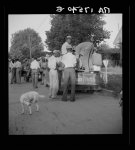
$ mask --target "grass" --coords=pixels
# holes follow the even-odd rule
[[[122,74],[122,67],[117,66],[115,67],[108,67],[107,71],[110,72],[112,72],[114,74]],[[101,71],[105,72],[105,68],[102,68]]]
[[[120,91],[121,91],[122,87],[122,67],[117,66],[115,67],[109,66],[107,72],[108,70],[108,82],[106,86],[104,83],[101,84],[102,88],[106,88],[105,89],[113,91],[114,96],[117,96]],[[102,68],[101,71],[104,72],[105,72],[105,68]]]
[[[121,91],[122,87],[122,75],[118,74],[109,74],[108,77],[108,82],[106,86],[103,82],[102,86],[101,84],[102,88],[106,88],[105,89],[113,91],[114,96],[117,96],[120,91]]]

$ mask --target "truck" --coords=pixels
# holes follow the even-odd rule
[[[76,74],[76,91],[83,91],[91,93],[94,93],[94,91],[101,91],[101,87],[100,86],[103,81],[101,76],[100,71],[96,71],[93,69],[92,58],[93,53],[95,49],[94,44],[91,42],[83,42],[76,46],[74,50],[75,50],[75,53],[78,63],[77,67],[75,68]],[[61,83],[61,87],[60,91],[62,91],[63,87],[63,77]],[[70,85],[68,86],[70,87]],[[69,89],[70,92],[70,88]]]

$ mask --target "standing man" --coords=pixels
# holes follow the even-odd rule
[[[50,83],[49,77],[49,73],[48,62],[50,56],[47,54],[46,55],[45,60],[46,64],[45,75],[45,86],[48,87],[49,87]]]
[[[15,64],[16,60],[14,59],[13,59],[10,65],[11,69],[11,74],[12,72],[11,77],[11,84],[16,83],[16,69]]]
[[[9,83],[12,84],[13,80],[13,70],[14,64],[13,60],[10,60],[9,63]]]
[[[56,98],[59,86],[58,78],[57,67],[57,61],[56,57],[57,53],[57,50],[54,50],[52,55],[49,59],[48,62],[48,66],[50,70],[49,73],[50,87],[50,91],[49,98],[55,99]]]
[[[93,70],[99,72],[101,71],[102,61],[102,55],[98,53],[97,49],[95,48],[94,48],[92,56],[92,60]]]
[[[47,87],[49,87],[49,72],[48,63],[48,59],[45,59],[45,73],[44,71],[45,76],[44,81],[44,85]]]
[[[69,79],[71,83],[70,82],[71,86],[71,92],[70,101],[75,101],[75,88],[76,78],[75,69],[76,63],[76,59],[75,55],[72,54],[72,46],[68,45],[67,48],[67,54],[65,54],[62,58],[62,63],[63,63],[65,67],[64,68],[64,85],[63,94],[62,101],[67,101],[67,95],[68,89]]]
[[[48,78],[49,78],[48,68],[47,68],[48,67],[48,64],[47,64],[48,63],[47,60],[45,59],[45,57],[42,57],[42,60],[40,64],[40,66],[42,70],[42,75],[41,78],[42,78],[41,84],[44,84],[47,87],[49,86],[49,83],[48,82],[49,82],[49,79]],[[48,78],[47,77],[48,77]]]
[[[38,75],[40,67],[36,57],[34,57],[34,59],[31,63],[30,67],[32,71],[32,78],[33,88],[38,88],[37,83],[38,85]]]
[[[57,67],[58,65],[57,69],[58,73],[59,84],[59,91],[61,89],[61,84],[62,74],[63,70],[61,61],[62,59],[62,57],[59,50],[58,52],[57,55],[58,53],[57,58],[57,65],[58,63]],[[56,94],[60,94],[60,93],[58,90],[58,93]]]
[[[45,64],[45,60],[44,56],[42,56],[40,62],[39,60],[40,67],[41,81],[42,86],[44,83],[44,72],[45,66],[44,68]]]
[[[15,68],[16,66],[16,83],[20,84],[21,82],[21,68],[22,66],[20,61],[18,60],[20,59],[16,59]]]
[[[92,60],[93,70],[96,75],[96,79],[97,87],[96,85],[97,89],[97,90],[101,90],[101,85],[102,81],[100,77],[101,73],[102,59],[102,55],[98,53],[97,49],[95,48],[94,47],[94,51],[92,55]]]
[[[66,42],[63,44],[61,49],[62,55],[66,54],[67,52],[67,51],[66,47],[71,44],[71,36],[67,36],[66,38]]]

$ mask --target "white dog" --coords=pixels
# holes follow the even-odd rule
[[[22,108],[22,115],[24,112],[24,104],[28,106],[29,107],[29,111],[31,115],[32,113],[31,104],[35,103],[34,104],[36,105],[37,111],[39,111],[39,107],[38,102],[39,98],[43,98],[46,96],[42,95],[38,95],[40,94],[34,91],[29,91],[31,92],[23,93],[25,94],[21,95],[20,100]]]

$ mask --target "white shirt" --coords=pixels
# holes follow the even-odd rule
[[[12,60],[9,64],[9,68],[12,68],[10,69],[15,68],[15,63],[13,63]]]
[[[62,58],[61,55],[60,57],[56,57],[56,59],[58,63],[61,62]]]
[[[31,62],[31,64],[30,68],[32,69],[36,69],[40,68],[39,63],[39,62],[35,60]]]
[[[96,71],[101,71],[101,67],[99,66],[93,65],[93,70]]]
[[[48,63],[48,67],[51,69],[56,69],[56,66],[57,60],[55,56],[51,56],[50,58],[49,56]]]
[[[16,69],[17,68],[21,68],[21,62],[17,61],[15,64]]]
[[[70,67],[75,67],[77,61],[76,60],[76,56],[71,53],[66,53],[68,54],[63,55],[62,60],[62,62],[65,66],[65,68]]]
[[[67,45],[71,45],[67,42],[66,42],[62,45],[61,52],[62,50],[62,55],[63,55],[67,53],[67,48],[66,50]]]

